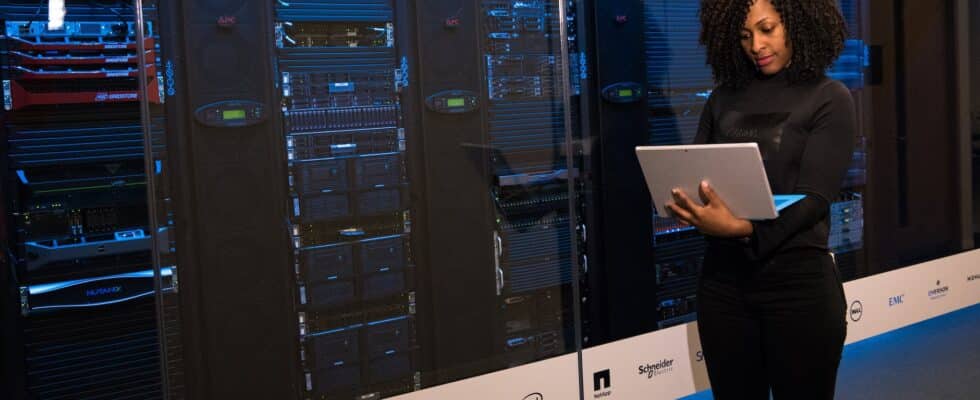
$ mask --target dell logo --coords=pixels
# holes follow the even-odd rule
[[[851,305],[849,314],[852,321],[856,322],[860,320],[863,314],[863,306],[861,302],[856,299]]]
[[[890,296],[888,301],[889,307],[901,304],[905,303],[904,302],[904,294],[900,294],[902,295],[891,297]]]
[[[122,291],[122,286],[112,286],[110,287],[102,287],[93,289],[89,289],[85,290],[85,297],[95,297],[118,293]]]

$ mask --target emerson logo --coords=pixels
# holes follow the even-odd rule
[[[611,374],[609,369],[600,371],[593,374],[594,392],[595,390],[594,398],[597,399],[610,396],[612,392],[610,389],[611,385]]]
[[[934,300],[945,296],[949,291],[949,286],[941,286],[941,281],[937,280],[936,284],[936,288],[929,290],[928,295],[931,300]]]
[[[851,304],[849,312],[849,316],[852,321],[856,322],[860,320],[863,314],[863,306],[861,302],[856,300]]]
[[[648,379],[649,379],[672,372],[674,359],[665,359],[656,363],[641,365],[638,367],[639,375],[646,375]]]

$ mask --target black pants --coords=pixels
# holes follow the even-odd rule
[[[846,332],[846,305],[840,275],[830,254],[817,250],[807,250],[777,256],[767,263],[754,262],[722,253],[709,251],[701,275],[697,294],[699,334],[713,393],[716,399],[769,399],[770,389],[774,399],[832,399]]]

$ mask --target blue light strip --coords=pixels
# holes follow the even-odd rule
[[[125,241],[130,240],[141,239],[146,237],[145,233],[140,229],[124,231],[119,231],[114,233],[114,237],[116,241]]]
[[[125,298],[102,302],[81,304],[66,304],[51,306],[30,307],[32,311],[37,311],[49,309],[59,309],[82,308],[96,307],[121,303],[142,297],[151,296],[154,292],[152,290],[141,293]]]
[[[338,328],[326,331],[313,333],[306,336],[313,337],[324,336],[342,332],[344,331],[351,330],[359,328],[363,326],[363,324],[357,324],[346,327]]]
[[[334,248],[352,244],[353,243],[366,243],[386,240],[404,237],[404,234],[395,234],[386,236],[374,237],[357,241],[346,242],[332,243],[328,244],[311,246],[303,247],[299,250],[304,251],[309,251],[330,248]],[[355,236],[353,235],[347,235],[350,236]]]
[[[366,324],[357,324],[349,326],[340,328],[338,328],[326,331],[308,334],[307,337],[312,337],[323,336],[342,332],[357,329],[362,327]],[[370,322],[365,325],[369,326],[374,326],[386,323],[398,321],[403,320],[407,320],[408,316],[404,316],[396,317]]]
[[[382,153],[358,154],[346,154],[334,156],[313,158],[298,160],[293,161],[294,164],[301,164],[317,162],[322,161],[339,160],[348,159],[358,159],[369,158],[393,155],[400,155],[402,152],[386,152]]]
[[[655,236],[660,236],[669,234],[682,232],[695,230],[698,228],[692,226],[686,227],[674,228],[657,232]]]
[[[363,243],[386,240],[395,238],[399,238],[403,236],[404,235],[398,234],[394,235],[384,236],[361,240],[360,242]]]
[[[396,321],[405,320],[409,317],[406,316],[399,316],[401,317],[397,317],[376,321],[370,322],[366,325],[370,326],[374,326],[382,324]]]
[[[154,274],[153,269],[144,271],[122,274],[75,280],[28,286],[29,295],[39,295],[48,293],[66,288],[95,282],[118,279],[125,279],[152,278]],[[169,277],[173,275],[173,267],[161,268],[161,275]],[[102,304],[100,303],[92,303],[95,304]]]

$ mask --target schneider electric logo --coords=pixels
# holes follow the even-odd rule
[[[609,396],[613,393],[610,389],[611,385],[611,374],[609,369],[593,373],[594,398],[598,399]]]
[[[928,295],[931,300],[934,300],[945,296],[949,291],[949,287],[945,285],[941,285],[941,281],[937,280],[936,284],[936,288],[929,290]]]
[[[673,369],[673,359],[665,359],[656,363],[641,365],[638,367],[639,375],[645,375],[649,379],[670,373]]]

